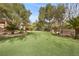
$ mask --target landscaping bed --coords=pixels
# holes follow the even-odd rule
[[[1,35],[0,33],[0,37],[5,37],[3,38],[10,37],[15,37],[22,36],[26,34],[26,32],[20,33],[21,32],[16,32],[13,34],[10,33],[12,32],[3,32]]]

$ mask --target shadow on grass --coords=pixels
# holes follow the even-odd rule
[[[27,32],[27,35],[34,35],[36,33],[31,32]]]
[[[13,41],[16,37],[18,41],[19,40],[23,40],[24,37],[25,39],[26,34],[24,35],[11,37],[6,37],[0,36],[0,41],[4,41],[3,42],[8,40]]]
[[[31,32],[27,32],[26,36],[27,34],[27,36],[31,35],[35,37],[36,35],[37,37],[38,33]]]
[[[16,40],[23,40],[26,36],[29,36],[29,35],[34,35],[35,37],[36,33],[33,33],[33,32],[28,32],[23,34],[23,35],[20,35],[20,36],[14,36],[14,37],[5,37],[5,36],[0,36],[0,41],[3,41],[3,42],[7,40],[9,40],[12,41],[16,39]],[[17,39],[16,38],[17,38]]]

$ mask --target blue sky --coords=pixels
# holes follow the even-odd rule
[[[27,3],[25,4],[24,4],[26,8],[27,9],[31,11],[32,13],[32,15],[30,17],[31,22],[35,22],[38,18],[39,12],[39,10],[41,6],[45,6],[47,4],[43,3]]]

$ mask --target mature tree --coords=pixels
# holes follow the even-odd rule
[[[18,25],[19,26],[22,22],[25,26],[29,21],[29,17],[31,14],[31,12],[25,8],[26,7],[22,4],[14,3],[15,4],[10,3],[12,4],[0,4],[0,18],[6,18],[10,23],[15,24],[16,24],[16,27]],[[10,27],[10,26],[9,25],[9,27]]]
[[[54,6],[50,5],[52,4],[47,4],[45,8],[46,8],[45,20],[47,21],[48,25],[48,31],[51,31],[51,23],[52,25],[51,21],[53,18],[53,14]]]
[[[46,23],[48,25],[47,27],[50,32],[52,28],[52,24],[54,22],[54,20],[56,20],[56,22],[58,22],[58,25],[60,25],[60,30],[62,26],[62,24],[64,19],[64,16],[65,16],[65,7],[64,7],[64,4],[58,4],[57,6],[53,6],[51,4],[47,4],[45,7],[41,7],[39,11],[39,20],[45,20],[43,22],[46,22],[44,24]],[[42,21],[41,21],[42,22]]]
[[[45,22],[45,7],[41,7],[39,11],[39,17],[38,15],[39,20],[37,26],[40,27],[41,30],[44,30]]]
[[[65,9],[64,4],[58,4],[56,7],[54,15],[54,17],[59,26],[60,33],[61,31],[62,33],[63,21],[65,18]]]
[[[54,5],[53,7],[51,4],[47,4],[45,7],[41,7],[39,11],[39,22],[38,22],[41,26],[42,28],[43,26],[43,29],[47,28],[47,31],[51,31],[51,27],[53,16]]]

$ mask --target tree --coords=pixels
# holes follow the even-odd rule
[[[67,20],[68,18],[67,22],[69,23],[69,27],[73,28],[75,31],[75,38],[77,38],[79,33],[79,10],[78,12],[79,8],[79,6],[78,8],[79,4],[77,3],[71,3],[73,4],[68,4],[66,5],[67,9],[67,11],[66,11],[68,16]]]
[[[37,26],[40,27],[41,30],[44,30],[45,22],[45,7],[41,7],[39,11],[39,17],[38,15],[39,20]]]
[[[23,25],[26,26],[26,24],[30,23],[29,22],[29,18],[31,14],[31,12],[30,11],[26,9],[24,5],[19,3],[13,3],[15,4],[10,3],[12,4],[0,4],[0,18],[5,18],[10,22],[13,24],[15,24],[19,26],[20,26],[21,23],[25,24]],[[11,27],[10,25],[9,27]],[[12,26],[13,26],[13,25],[12,24]]]
[[[51,27],[53,16],[54,6],[50,5],[52,4],[48,4],[44,7],[41,7],[39,11],[39,20],[38,24],[39,22],[42,28],[43,26],[43,29],[47,28],[47,31],[51,31]]]
[[[52,4],[47,4],[45,8],[46,8],[45,19],[47,21],[48,25],[48,31],[51,31],[51,23],[52,25],[51,21],[53,18],[53,14],[54,6],[50,5]]]
[[[58,5],[55,10],[54,17],[59,26],[59,29],[62,34],[63,21],[65,18],[65,8],[64,4],[58,4]]]
[[[73,18],[68,21],[69,25],[74,29],[75,29],[75,39],[78,37],[79,33],[79,16],[75,17],[77,18]]]
[[[41,7],[39,11],[39,20],[42,20],[43,20],[44,24],[48,25],[46,26],[49,32],[50,30],[51,32],[52,26],[51,25],[56,22],[58,22],[59,28],[61,31],[62,27],[63,21],[65,17],[65,8],[64,4],[59,4],[56,6],[52,6],[51,4],[47,4],[45,7]],[[43,21],[39,21],[41,22]]]

